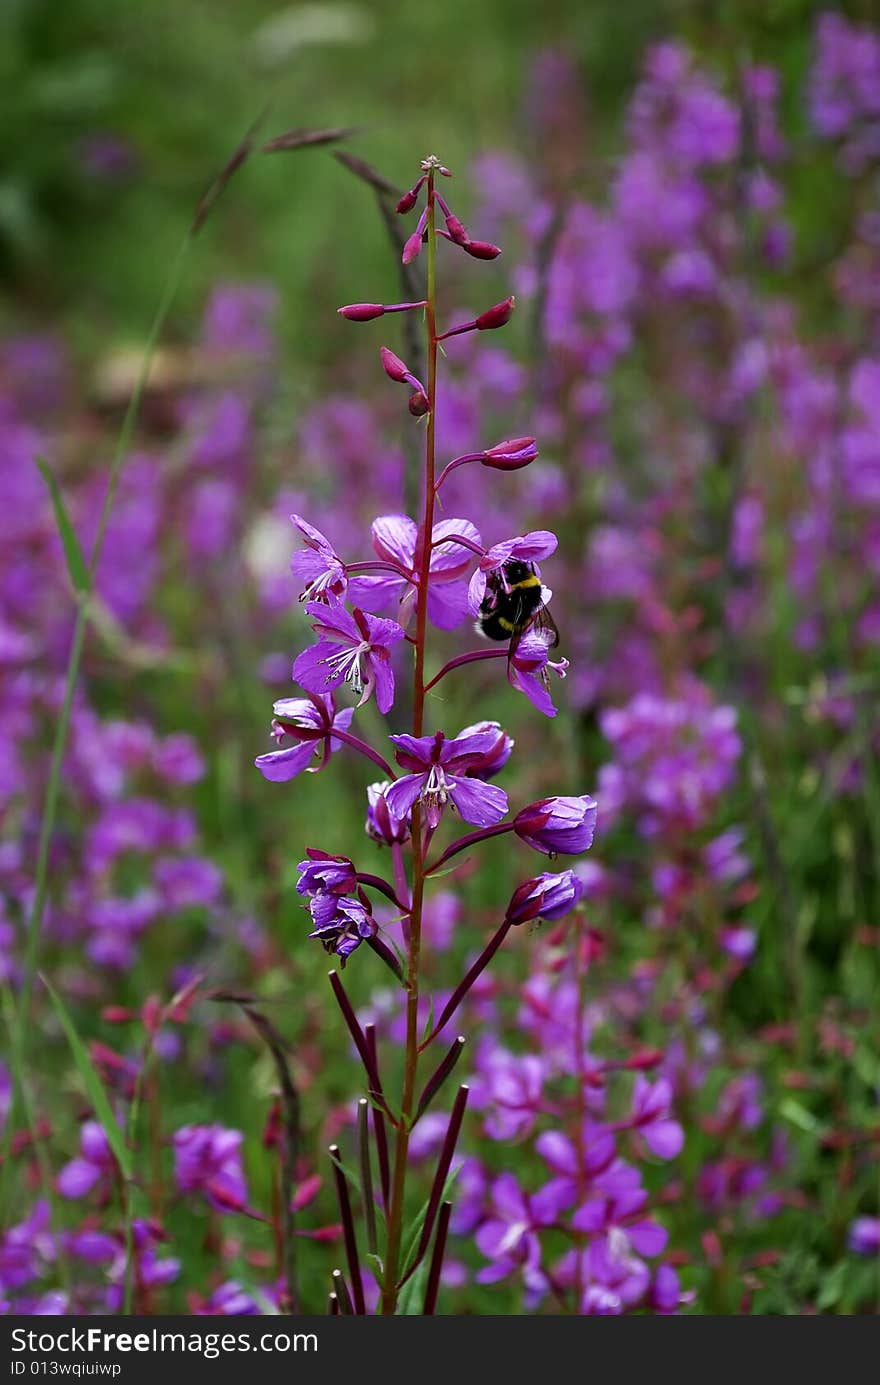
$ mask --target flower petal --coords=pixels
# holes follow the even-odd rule
[[[448,778],[449,796],[463,819],[476,826],[492,826],[501,820],[506,814],[508,807],[507,795],[498,787],[473,778]]]
[[[294,778],[307,767],[315,752],[317,741],[307,741],[283,750],[267,753],[256,758],[254,763],[266,779],[272,782],[286,782]]]
[[[371,527],[373,547],[378,556],[386,561],[395,562],[407,569],[411,570],[413,566],[418,530],[414,521],[406,515],[385,515],[375,519]]]
[[[403,821],[417,799],[427,779],[427,775],[423,774],[406,775],[392,783],[385,791],[384,795],[387,806],[394,816]]]

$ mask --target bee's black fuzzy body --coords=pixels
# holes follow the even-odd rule
[[[502,570],[488,573],[486,593],[479,609],[477,628],[486,638],[501,641],[509,641],[523,632],[532,622],[543,606],[542,582],[532,563],[514,559],[506,563]]]

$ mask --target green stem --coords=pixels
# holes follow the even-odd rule
[[[398,1126],[388,1223],[388,1236],[381,1310],[383,1315],[393,1315],[397,1304],[409,1134],[414,1115],[419,1048],[418,1017],[422,912],[424,896],[426,844],[423,837],[421,814],[418,803],[412,809],[412,907],[409,918],[406,1018],[406,1043],[401,1118]],[[435,494],[435,434],[437,363],[436,304],[436,257],[434,171],[429,172],[427,187],[427,252],[428,258],[426,320],[428,367],[427,391],[429,406],[426,432],[424,501],[419,561],[412,734],[417,737],[423,735],[425,695],[425,665],[428,593]]]

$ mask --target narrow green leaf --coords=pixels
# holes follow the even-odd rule
[[[131,1182],[133,1171],[131,1153],[125,1142],[123,1133],[113,1113],[108,1096],[88,1053],[77,1032],[62,1000],[46,977],[42,974],[41,979],[45,985],[68,1041],[77,1070],[96,1115],[126,1181]]]
[[[427,1256],[412,1276],[403,1287],[399,1295],[397,1309],[397,1315],[406,1316],[421,1315],[429,1266],[429,1261]]]
[[[425,1201],[408,1228],[404,1233],[404,1238],[408,1237],[407,1248],[403,1259],[404,1269],[404,1275],[408,1272],[415,1257],[427,1213],[430,1197]],[[463,1160],[448,1173],[439,1202],[438,1207],[449,1198],[450,1191],[457,1179],[463,1164]]]
[[[44,458],[37,456],[36,462],[45,482],[51,498],[56,522],[64,552],[70,579],[75,591],[82,593],[89,591],[91,581],[87,565],[78,539],[67,511],[59,485],[53,472]]]

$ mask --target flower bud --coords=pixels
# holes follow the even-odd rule
[[[587,850],[592,843],[597,819],[597,802],[588,795],[577,797],[551,797],[527,806],[516,817],[512,826],[520,838],[535,849],[549,855],[559,853],[576,854]]]
[[[358,322],[369,321],[384,315],[385,309],[382,304],[359,303],[344,306],[337,309],[338,314],[349,320]]]
[[[365,828],[368,835],[379,842],[389,845],[406,841],[410,834],[409,818],[400,819],[390,810],[385,797],[385,791],[390,785],[391,780],[371,784],[367,788],[368,807]]]
[[[457,242],[465,252],[475,258],[482,260],[493,260],[502,254],[500,247],[488,242],[468,238],[464,241]]]
[[[405,214],[412,210],[417,201],[419,192],[426,180],[426,176],[423,175],[410,190],[403,194],[397,203],[396,210],[398,214]]]
[[[504,470],[517,470],[529,464],[539,455],[535,440],[532,436],[505,440],[486,450],[480,459],[484,466]]]
[[[515,297],[512,295],[505,300],[493,306],[478,316],[475,320],[476,330],[491,330],[503,327],[509,320],[515,307]]]
[[[412,377],[411,373],[405,363],[392,351],[383,345],[380,349],[380,359],[386,374],[394,381],[398,383],[409,383]]]
[[[446,227],[450,239],[456,244],[462,247],[466,245],[469,239],[466,227],[456,215],[450,213],[445,216]]]
[[[405,242],[402,254],[402,263],[407,266],[414,261],[420,253],[422,245],[422,231],[418,228]]]
[[[518,887],[512,896],[506,912],[506,920],[514,925],[519,925],[539,917],[551,921],[564,915],[578,902],[583,892],[583,886],[570,869],[558,874],[544,874],[526,881]]]
[[[419,389],[410,396],[408,403],[409,412],[415,417],[421,417],[429,412],[430,406],[428,397],[424,390]]]

